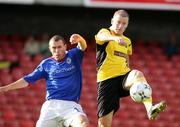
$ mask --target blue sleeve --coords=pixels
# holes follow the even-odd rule
[[[74,48],[70,50],[73,55],[75,55],[75,56],[78,60],[82,62],[82,57],[83,59],[84,52],[80,50],[80,49],[76,47],[77,48]]]
[[[36,69],[31,73],[23,77],[25,81],[27,81],[29,83],[33,84],[38,80],[44,78],[46,78],[46,73],[42,65],[42,63],[39,65],[38,65]]]

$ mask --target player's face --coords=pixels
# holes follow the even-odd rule
[[[54,59],[59,60],[65,57],[66,53],[67,45],[66,47],[66,43],[65,45],[62,40],[58,40],[60,41],[52,42],[49,44],[49,48],[51,52]]]
[[[112,24],[111,28],[115,33],[116,34],[118,35],[122,35],[126,29],[128,25],[128,21],[129,21],[128,17],[123,17],[119,15],[117,15],[113,17],[111,24]]]

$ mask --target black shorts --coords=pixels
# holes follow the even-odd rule
[[[119,108],[119,104],[120,98],[125,97],[130,95],[129,90],[125,90],[124,87],[124,83],[129,73],[129,72],[124,75],[109,79],[106,80],[101,82],[98,82],[98,98],[97,96],[98,102],[98,116],[99,118],[104,116],[108,114],[112,111],[114,111],[115,114]]]

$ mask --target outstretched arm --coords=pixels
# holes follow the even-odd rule
[[[71,34],[70,40],[71,44],[78,44],[78,45],[80,48],[80,50],[85,51],[87,47],[87,44],[85,40],[81,35],[77,34],[73,34],[72,36]]]
[[[105,32],[107,31],[100,31],[96,36],[96,38],[100,41],[109,42],[107,41],[112,41],[117,39],[117,37],[113,36],[108,32],[110,31]]]
[[[23,88],[28,86],[28,82],[27,82],[22,78],[8,85],[0,87],[0,93],[1,93],[11,90]]]
[[[96,37],[96,40],[103,42],[115,41],[122,45],[126,45],[126,42],[119,36],[115,36],[111,34],[108,30],[104,29],[102,29],[102,31],[101,29],[95,37]]]

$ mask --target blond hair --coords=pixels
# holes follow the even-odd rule
[[[114,14],[113,18],[114,17],[117,15],[119,15],[123,17],[128,17],[129,19],[129,13],[128,15],[127,11],[123,10],[117,10]]]

